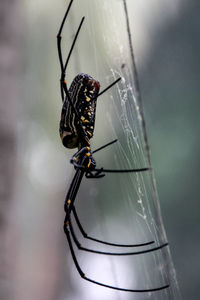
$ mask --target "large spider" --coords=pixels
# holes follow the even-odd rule
[[[76,33],[65,63],[63,61],[61,46],[61,33],[72,4],[73,0],[71,0],[68,6],[57,35],[57,41],[58,53],[61,70],[60,86],[63,105],[62,108],[60,124],[60,135],[63,145],[67,148],[78,148],[78,150],[73,156],[70,161],[73,165],[76,171],[65,199],[64,208],[66,214],[64,222],[64,229],[74,263],[78,272],[82,278],[88,281],[101,286],[117,290],[129,292],[153,292],[168,288],[169,284],[154,288],[144,289],[130,289],[108,285],[104,283],[93,280],[85,275],[80,266],[74,251],[73,242],[81,250],[98,254],[119,256],[136,255],[143,254],[161,249],[169,244],[167,243],[139,251],[111,252],[106,252],[88,248],[81,245],[75,233],[71,219],[71,214],[73,214],[78,227],[84,238],[109,246],[129,248],[153,245],[154,241],[136,244],[119,244],[101,240],[88,235],[83,228],[75,208],[75,200],[84,174],[88,178],[100,178],[109,172],[117,173],[134,172],[144,172],[149,170],[149,168],[116,170],[100,168],[96,168],[96,163],[93,157],[94,153],[116,142],[117,140],[112,141],[92,152],[90,142],[94,132],[95,118],[95,114],[97,98],[117,83],[122,78],[119,78],[99,93],[100,83],[88,75],[82,73],[77,75],[72,82],[68,90],[65,79],[65,75],[68,63],[84,20],[83,17]]]

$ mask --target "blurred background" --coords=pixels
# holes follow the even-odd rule
[[[66,255],[67,247],[62,228],[63,218],[63,201],[67,185],[74,171],[68,161],[73,152],[66,151],[61,144],[58,134],[58,125],[61,107],[59,84],[60,71],[57,56],[56,37],[60,23],[66,7],[66,1],[30,1],[26,0],[12,1],[4,1],[0,2],[0,13],[1,27],[0,31],[1,95],[0,111],[1,159],[0,165],[1,173],[0,195],[1,199],[0,220],[1,241],[0,250],[1,267],[0,272],[0,298],[4,300],[11,299],[89,299],[74,275],[70,275],[71,257]],[[199,299],[198,278],[200,271],[199,252],[198,169],[199,162],[198,158],[199,146],[198,140],[199,126],[198,118],[199,68],[199,3],[194,0],[165,0],[133,1],[127,1],[132,33],[133,43],[141,90],[147,130],[151,151],[152,163],[155,172],[163,219],[183,299]],[[78,71],[69,69],[69,83]],[[73,12],[68,31],[73,30],[73,20],[76,16]],[[96,290],[92,289],[89,298],[94,299]],[[91,33],[94,28],[94,19],[90,23]],[[103,294],[101,299],[112,299]],[[76,60],[77,68],[82,63]]]

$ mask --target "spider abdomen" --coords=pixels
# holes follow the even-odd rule
[[[62,108],[60,124],[60,135],[63,145],[68,148],[75,148],[82,144],[82,139],[83,137],[82,132],[80,129],[80,123],[83,128],[88,139],[92,138],[94,130],[95,123],[96,103],[100,86],[99,82],[94,79],[89,75],[81,73],[76,76],[72,82],[69,90],[69,94],[75,108],[78,114],[79,118],[75,115],[74,109],[66,97]]]

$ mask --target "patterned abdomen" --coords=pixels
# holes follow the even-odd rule
[[[99,82],[95,80],[90,76],[86,74],[81,73],[74,78],[69,89],[69,94],[74,105],[79,115],[79,120],[76,116],[72,107],[67,98],[64,100],[61,114],[60,127],[60,135],[63,145],[68,148],[75,148],[80,146],[83,142],[83,136],[80,129],[80,122],[81,122],[86,135],[88,140],[93,136],[95,122],[96,102],[100,86]]]

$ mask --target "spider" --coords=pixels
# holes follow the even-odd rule
[[[112,289],[128,292],[152,292],[162,290],[168,288],[169,284],[154,288],[146,289],[130,289],[109,285],[105,283],[94,280],[85,275],[77,259],[74,249],[74,243],[79,250],[104,255],[122,256],[143,254],[161,249],[169,245],[167,243],[154,247],[139,251],[112,252],[106,251],[100,251],[82,246],[78,240],[71,219],[71,214],[74,214],[74,219],[80,231],[84,238],[104,245],[125,248],[130,248],[153,245],[156,242],[152,241],[136,244],[119,244],[101,240],[91,236],[86,233],[79,219],[75,206],[75,200],[84,174],[88,179],[104,177],[106,173],[119,173],[144,172],[149,170],[149,168],[116,170],[100,168],[97,169],[93,154],[117,142],[117,140],[112,141],[104,145],[93,151],[91,150],[90,141],[94,133],[95,115],[97,99],[109,89],[119,82],[122,78],[119,78],[108,86],[103,91],[99,92],[100,88],[100,83],[89,75],[81,73],[76,76],[68,89],[65,79],[66,70],[78,36],[85,18],[83,17],[77,30],[65,63],[64,64],[61,47],[61,34],[73,1],[71,0],[68,6],[58,32],[57,37],[57,42],[58,54],[61,70],[60,86],[62,102],[63,102],[59,131],[62,142],[65,147],[70,149],[77,148],[79,149],[72,157],[70,161],[73,165],[75,169],[75,173],[66,196],[64,204],[64,209],[66,214],[64,222],[64,230],[69,246],[73,261],[78,272],[83,279],[95,284]]]

